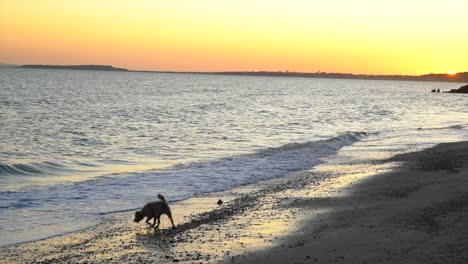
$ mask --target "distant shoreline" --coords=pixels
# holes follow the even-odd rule
[[[186,74],[199,74],[222,75],[253,76],[282,77],[318,78],[341,79],[381,80],[421,81],[440,82],[455,82],[464,83],[468,82],[468,72],[461,72],[453,75],[447,74],[435,73],[420,75],[373,75],[361,74],[339,73],[317,72],[313,73],[303,72],[289,72],[257,71],[235,71],[213,72],[187,72],[165,71],[155,71],[135,70],[131,70],[123,68],[119,68],[108,65],[20,65],[12,68],[48,69],[82,70],[113,71],[138,72],[151,73],[163,73]]]
[[[112,66],[106,65],[22,65],[15,67],[18,68],[25,68],[46,69],[56,69],[77,70],[89,70],[108,71],[129,71],[128,69],[122,68],[117,68]]]

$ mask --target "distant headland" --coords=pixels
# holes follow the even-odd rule
[[[371,75],[361,74],[339,73],[315,72],[317,73],[289,72],[280,72],[258,71],[253,72],[217,72],[212,74],[233,75],[262,76],[294,77],[311,78],[322,78],[345,79],[353,79],[376,80],[399,80],[410,81],[453,82],[468,82],[468,72],[462,72],[454,74],[434,74],[434,73],[422,75]]]
[[[18,65],[3,63],[0,62],[0,68],[10,68],[17,67]]]
[[[28,68],[49,69],[57,69],[78,70],[88,70],[107,71],[129,71],[128,69],[122,68],[117,68],[112,66],[106,65],[20,65],[22,66],[18,66],[18,68]]]
[[[163,71],[149,71],[131,70],[123,68],[119,68],[108,65],[33,65],[19,65],[4,64],[2,65],[18,68],[52,69],[81,70],[112,71],[138,72],[157,73],[191,74],[233,75],[248,76],[290,77],[311,78],[351,79],[378,80],[392,80],[415,81],[444,82],[457,82],[464,83],[468,82],[468,72],[460,72],[455,74],[433,73],[421,75],[374,75],[362,74],[340,73],[316,72],[312,73],[304,72],[276,71],[236,71],[214,72],[185,72]]]

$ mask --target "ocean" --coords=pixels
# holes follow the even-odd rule
[[[105,213],[137,209],[161,192],[170,201],[183,200],[200,194],[224,190],[313,168],[342,149],[352,147],[385,154],[417,150],[441,143],[468,139],[468,96],[460,94],[430,93],[432,89],[448,90],[462,86],[456,83],[330,79],[215,75],[25,69],[0,69],[0,246],[36,240],[96,225]]]

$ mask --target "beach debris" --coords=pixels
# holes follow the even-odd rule
[[[223,203],[223,202],[220,198],[217,203],[220,207]]]

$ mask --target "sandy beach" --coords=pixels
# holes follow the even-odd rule
[[[104,222],[88,229],[43,240],[0,248],[0,263],[238,263],[468,263],[468,163],[464,163],[468,158],[468,142],[440,144],[431,149],[389,157],[372,158],[346,164],[334,162],[333,158],[312,170],[293,174],[285,177],[245,186],[224,192],[208,194],[171,204],[177,228],[171,231],[168,219],[163,216],[161,229],[157,230],[132,222],[133,212],[123,212],[104,215]],[[220,198],[224,201],[222,206],[215,204]]]
[[[394,1],[351,0],[319,1],[66,1],[0,0],[0,239],[0,264],[138,264],[142,263],[231,264],[257,263],[430,264],[468,264],[468,33],[468,0]]]

